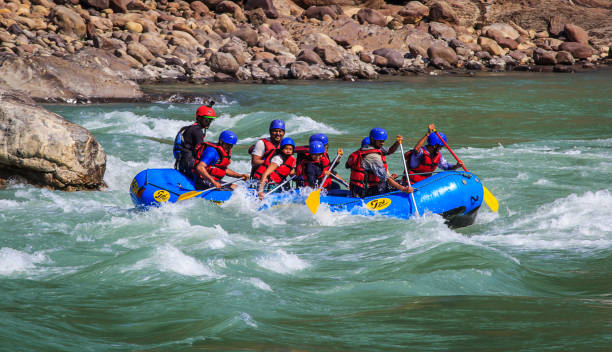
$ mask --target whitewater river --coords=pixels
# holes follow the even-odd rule
[[[257,204],[242,192],[222,207],[196,199],[142,213],[133,211],[128,191],[132,177],[145,168],[172,167],[171,141],[179,128],[191,122],[198,104],[155,103],[78,106],[55,105],[46,107],[89,129],[107,152],[106,191],[65,193],[16,184],[0,192],[0,351],[214,350],[219,351],[510,351],[605,351],[612,347],[612,71],[573,74],[505,74],[474,77],[420,77],[388,82],[315,82],[274,85],[212,84],[205,86],[153,87],[159,91],[207,94],[215,97],[217,115],[207,138],[214,141],[222,130],[230,128],[239,136],[231,167],[246,173],[249,169],[246,147],[266,135],[270,119],[285,119],[288,135],[303,145],[311,133],[324,132],[330,137],[331,151],[339,146],[352,153],[372,126],[386,127],[392,137],[400,133],[413,146],[432,122],[448,135],[449,144],[501,203],[497,215],[483,205],[473,226],[451,231],[439,216],[428,214],[413,221],[332,213],[323,207],[315,217],[302,205],[257,212]],[[391,170],[401,173],[400,153],[389,156]]]

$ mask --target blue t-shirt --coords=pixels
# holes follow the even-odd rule
[[[208,166],[209,166],[213,165],[217,163],[219,159],[219,156],[216,148],[208,146],[205,150],[204,149],[203,155],[200,161],[204,163]]]

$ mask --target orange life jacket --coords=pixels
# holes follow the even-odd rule
[[[206,142],[200,146],[197,151],[197,158],[196,165],[201,161],[202,155],[204,151],[207,147],[215,148],[217,152],[219,157],[216,163],[212,165],[207,165],[206,169],[211,176],[217,181],[221,180],[225,176],[227,168],[231,162],[231,150],[227,153],[220,145],[215,143]]]
[[[283,159],[283,164],[279,165],[269,176],[270,181],[278,184],[282,182],[296,167],[296,159],[291,155],[287,157],[275,150],[272,150],[265,156],[264,163],[257,168],[254,173],[253,178],[257,179],[261,179],[261,178],[271,163],[271,159],[276,155],[280,155]]]
[[[441,154],[438,152],[436,156],[433,159],[427,149],[423,147],[423,156],[421,162],[418,167],[409,169],[410,181],[414,183],[421,181],[431,176],[433,171],[437,168],[441,158]],[[409,166],[410,160],[413,150],[411,150],[403,154]],[[405,174],[403,179],[405,182]]]
[[[386,157],[380,149],[373,149],[363,150],[359,149],[351,154],[345,165],[351,169],[350,179],[350,183],[357,186],[365,189],[377,186],[382,181],[374,173],[368,172],[364,169],[362,164],[363,158],[366,154],[376,153],[380,155],[386,171],[388,170],[386,159]]]

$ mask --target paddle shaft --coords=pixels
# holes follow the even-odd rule
[[[216,187],[213,186],[201,191],[194,191],[188,192],[189,194],[188,196],[181,199],[180,195],[178,201],[181,201],[195,197],[213,190],[216,190]],[[239,177],[238,179],[221,184],[221,187],[223,187],[234,183],[241,180]],[[191,192],[195,192],[196,193],[191,193]]]
[[[331,175],[331,171],[335,166],[335,165],[339,160],[342,155],[341,154],[337,154],[331,165],[329,169]],[[318,189],[321,189],[325,183],[329,175],[325,175],[325,176],[322,181]]]
[[[440,135],[436,130],[435,132],[438,137],[443,143],[445,146],[457,161],[461,161],[460,160],[449,146]],[[469,170],[464,166],[461,167],[467,172],[469,172]]]
[[[284,181],[276,187],[270,191],[265,194],[266,196],[272,193],[284,185],[288,182],[289,182],[295,178],[295,175],[290,177]]]
[[[497,200],[489,190],[483,185],[483,195],[484,201],[487,205],[493,212],[498,212],[499,204]],[[444,140],[436,130],[435,132],[436,134],[456,160],[459,162],[460,160],[453,151]],[[463,164],[462,167],[466,172],[470,172]]]
[[[333,178],[337,181],[342,183],[345,187],[349,188],[350,187],[349,184],[348,184],[344,181],[332,173],[330,174],[332,178]]]
[[[402,143],[400,141],[400,150],[406,177],[406,180],[409,187],[411,187],[411,183],[410,183],[408,170]],[[414,206],[415,212],[417,216],[420,216],[416,203],[413,192],[411,192],[410,195]]]

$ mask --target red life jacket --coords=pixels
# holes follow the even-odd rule
[[[322,157],[319,162],[315,162],[308,158],[302,160],[297,166],[296,172],[296,176],[301,177],[303,181],[303,186],[312,187],[314,188],[316,185],[309,184],[307,175],[306,174],[306,165],[310,163],[320,164],[322,170],[321,174],[317,178],[319,184],[325,176],[325,172],[330,169],[330,163],[328,158]],[[323,185],[323,188],[328,188],[331,184],[331,179],[332,178],[328,177]]]
[[[204,151],[207,147],[215,148],[218,154],[218,159],[216,163],[212,165],[207,165],[206,169],[211,176],[217,181],[221,180],[225,176],[227,168],[231,162],[231,150],[227,152],[219,145],[214,143],[206,142],[198,148],[196,165],[201,161],[202,155]]]
[[[283,158],[283,164],[279,165],[269,176],[270,180],[275,183],[280,183],[295,169],[296,165],[296,159],[291,155],[285,158],[283,155],[278,153],[278,152],[274,150],[265,155],[265,162],[256,169],[254,173],[253,178],[257,179],[261,179],[261,178],[271,163],[271,159],[276,155],[281,155]]]
[[[388,170],[386,159],[381,150],[377,149],[373,149],[363,150],[359,149],[351,154],[345,165],[351,169],[350,179],[350,183],[357,186],[365,189],[377,186],[381,181],[373,172],[366,172],[362,165],[363,157],[368,154],[375,153],[380,155],[386,171]]]
[[[297,156],[297,160],[298,164],[305,159],[308,159],[310,154],[309,151],[309,146],[298,146],[294,148],[294,152]],[[329,164],[331,161],[327,152],[326,151],[323,155],[322,159],[326,159]]]
[[[261,141],[263,141],[265,148],[264,153],[262,157],[263,157],[269,152],[272,150],[274,150],[279,149],[280,145],[280,143],[279,142],[279,147],[275,146],[268,138],[262,138]],[[252,153],[255,147],[255,145],[251,145],[248,150],[249,154],[253,154]]]
[[[433,171],[437,168],[441,158],[441,153],[438,152],[435,158],[432,158],[430,154],[427,149],[423,147],[423,156],[421,162],[418,167],[409,169],[410,179],[411,182],[414,183],[421,181],[431,176]],[[406,159],[409,166],[410,160],[413,150],[410,150],[403,155]],[[418,175],[414,173],[427,173]],[[404,182],[405,180],[405,174],[404,176]]]

